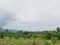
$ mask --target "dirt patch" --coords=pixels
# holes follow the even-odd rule
[[[60,43],[55,43],[55,45],[60,45]]]

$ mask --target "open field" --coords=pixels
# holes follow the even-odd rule
[[[0,39],[0,45],[49,45],[47,44],[43,44],[49,40],[44,40],[32,39]],[[58,41],[54,44],[56,45],[60,45],[60,41]],[[50,41],[50,45],[53,45],[52,42],[53,41]]]
[[[60,28],[59,27],[55,30],[57,31],[47,31],[37,32],[33,32],[23,31],[11,32],[7,29],[4,31],[3,32],[1,28],[0,35],[0,45],[60,45],[60,34],[59,36],[60,32]]]
[[[38,40],[26,39],[0,39],[0,45],[39,45],[43,45],[43,41],[42,40]],[[35,44],[33,44],[33,43],[34,43]]]

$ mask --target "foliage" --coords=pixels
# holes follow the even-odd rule
[[[54,39],[54,40],[52,40],[54,44],[55,41],[54,42],[55,39],[55,38],[60,40],[60,34],[59,36],[60,32],[59,33],[60,29],[60,28],[57,28],[57,32],[55,31],[45,31],[39,32],[41,31],[37,32],[39,31],[35,32],[31,32],[25,31],[11,32],[7,29],[4,30],[6,31],[2,31],[2,28],[0,28],[0,38],[4,39],[4,38],[8,37],[10,39],[14,38],[15,39],[41,39],[39,40],[44,39],[45,39],[49,40]],[[33,44],[35,43],[34,41]],[[47,42],[46,45],[48,44]]]
[[[50,43],[46,42],[45,41],[44,45],[50,45]]]
[[[49,33],[46,34],[46,39],[50,40],[52,37],[53,36]]]
[[[56,28],[57,32],[60,32],[60,28],[58,27]]]

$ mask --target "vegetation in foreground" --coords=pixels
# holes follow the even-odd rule
[[[52,31],[47,31],[37,32],[33,32],[23,31],[25,32],[21,31],[15,32],[11,32],[7,29],[4,31],[3,32],[1,27],[0,30],[0,45],[60,45],[60,28],[58,27],[57,26],[56,30]]]

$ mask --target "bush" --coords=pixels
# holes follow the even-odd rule
[[[46,39],[50,40],[52,37],[53,36],[49,33],[46,34]]]
[[[44,45],[50,45],[50,43],[46,42],[45,41]]]

